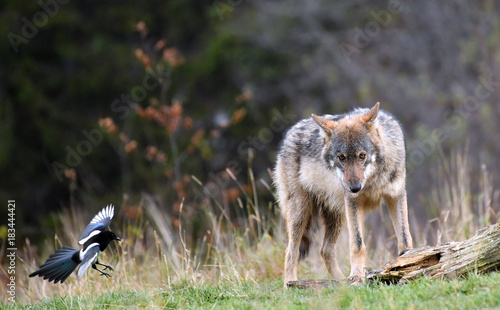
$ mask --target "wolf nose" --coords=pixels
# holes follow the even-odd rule
[[[362,187],[360,183],[355,183],[357,184],[353,184],[349,186],[349,188],[352,193],[356,193],[360,191]]]

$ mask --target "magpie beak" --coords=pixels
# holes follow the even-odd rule
[[[55,283],[63,283],[76,268],[80,265],[77,272],[78,277],[82,277],[86,270],[91,266],[103,276],[110,277],[110,275],[104,271],[108,269],[113,271],[112,267],[98,262],[97,257],[101,252],[105,250],[109,243],[114,240],[121,241],[121,239],[108,229],[114,214],[114,206],[110,204],[98,213],[91,221],[84,231],[78,243],[84,247],[80,250],[65,246],[49,256],[46,262],[40,266],[40,269],[30,274],[29,277],[39,276]],[[97,265],[104,266],[102,270],[98,269]]]

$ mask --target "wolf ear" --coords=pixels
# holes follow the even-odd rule
[[[376,118],[378,114],[379,110],[380,103],[378,101],[372,109],[366,114],[362,116],[361,115],[361,120],[367,125],[372,123]]]
[[[336,122],[331,120],[328,120],[322,117],[321,117],[314,114],[311,115],[315,122],[327,133],[330,134],[336,125]]]

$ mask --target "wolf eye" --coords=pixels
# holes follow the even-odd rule
[[[338,157],[339,161],[345,161],[346,159],[345,155],[343,154],[339,154]]]
[[[364,160],[366,158],[366,154],[364,153],[360,153],[359,155],[359,159]]]

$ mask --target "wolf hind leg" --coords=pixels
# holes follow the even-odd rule
[[[325,228],[325,233],[320,253],[328,272],[332,279],[337,280],[344,279],[345,277],[339,267],[336,252],[336,246],[338,238],[342,230],[345,220],[345,214],[338,210],[333,210],[324,206],[321,209],[321,216],[323,220]]]
[[[285,264],[284,285],[286,288],[288,281],[297,281],[297,267],[300,254],[300,246],[307,224],[310,222],[312,214],[312,202],[307,194],[300,194],[296,194],[285,202],[281,203],[281,207],[285,216],[288,236],[288,243],[285,256]]]

